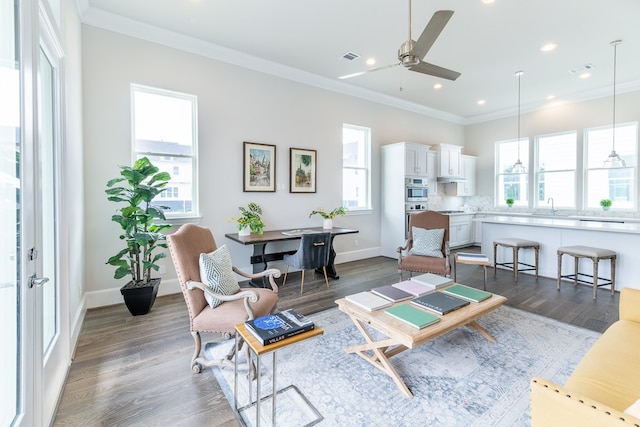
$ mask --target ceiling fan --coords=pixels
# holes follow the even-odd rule
[[[398,58],[399,62],[392,64],[363,71],[339,77],[339,79],[346,79],[362,75],[368,73],[401,65],[410,70],[425,74],[450,80],[456,80],[462,73],[451,70],[423,61],[424,58],[450,19],[454,12],[450,10],[442,10],[435,12],[431,19],[416,42],[411,37],[411,0],[409,0],[409,13],[408,40],[403,43],[398,51]]]

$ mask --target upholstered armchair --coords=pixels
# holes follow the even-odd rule
[[[278,288],[274,278],[280,277],[280,271],[276,269],[268,269],[258,274],[246,274],[231,265],[228,249],[224,245],[218,248],[210,229],[192,224],[184,224],[174,233],[167,236],[168,245],[189,314],[190,330],[194,340],[195,348],[191,362],[192,372],[199,373],[205,367],[216,365],[232,367],[231,361],[235,352],[235,345],[223,360],[209,360],[201,355],[201,333],[221,333],[228,340],[235,332],[235,325],[251,319],[269,314],[275,310],[278,299]],[[249,279],[267,277],[272,289],[254,288],[239,288],[233,272]],[[210,283],[222,278],[235,280],[235,286],[212,290]],[[203,270],[207,277],[200,277]]]
[[[449,220],[449,216],[433,211],[427,211],[411,214],[409,218],[409,237],[404,246],[398,247],[398,268],[400,275],[400,280],[403,280],[403,271],[409,271],[410,275],[414,272],[421,273],[431,273],[445,276],[450,275]]]
[[[285,275],[283,281],[283,287],[286,283],[289,266],[303,270],[302,271],[300,294],[303,293],[305,270],[310,269],[322,269],[327,287],[329,287],[326,268],[329,262],[331,246],[331,233],[315,233],[302,235],[298,250],[293,254],[289,255],[285,255],[283,261],[286,266],[285,271]]]

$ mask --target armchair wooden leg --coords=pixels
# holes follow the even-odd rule
[[[283,282],[282,286],[285,286],[287,278],[288,270],[288,266],[289,268],[288,264],[285,269],[285,273],[284,275]]]

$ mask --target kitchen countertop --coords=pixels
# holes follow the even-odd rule
[[[636,222],[627,222],[626,218],[596,217],[572,217],[568,216],[558,217],[542,217],[529,214],[520,216],[506,215],[493,215],[478,219],[477,221],[499,224],[504,224],[539,227],[558,228],[594,231],[598,231],[640,234],[640,223]]]

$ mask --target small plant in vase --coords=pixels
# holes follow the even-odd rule
[[[508,207],[512,207],[514,203],[514,199],[512,198],[507,198],[505,201]]]
[[[329,212],[325,211],[323,208],[318,208],[312,211],[309,216],[310,218],[314,215],[320,215],[323,219],[323,229],[331,229],[333,226],[332,220],[337,216],[345,216],[347,209],[343,206],[341,206],[336,208]]]
[[[612,201],[609,199],[601,199],[599,203],[603,210],[608,211],[612,204]]]
[[[231,217],[226,220],[230,222],[236,221],[239,235],[249,235],[251,232],[259,234],[263,234],[265,225],[261,218],[263,212],[261,207],[255,203],[251,202],[245,207],[240,206],[239,209],[241,212],[241,216],[237,217]]]

